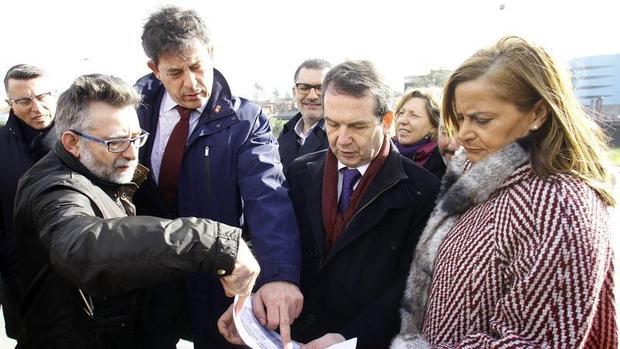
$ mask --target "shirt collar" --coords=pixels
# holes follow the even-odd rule
[[[349,167],[347,168],[353,169],[357,169],[360,173],[363,176],[367,170],[370,164],[371,163],[367,163],[367,164],[357,167]],[[338,162],[338,170],[340,173],[340,170],[346,167],[348,167],[339,161]]]
[[[169,94],[170,93],[166,90],[163,96],[163,98],[161,104],[161,110],[165,113],[166,113],[173,109],[177,106],[177,104],[172,98]],[[201,116],[203,112],[206,107],[208,100],[198,108],[195,109],[200,113]]]
[[[318,124],[318,122],[311,126],[305,134],[303,133],[304,123],[303,117],[301,117],[297,122],[294,127],[294,132],[301,138],[307,138],[307,137]]]

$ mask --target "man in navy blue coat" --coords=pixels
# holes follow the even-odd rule
[[[5,75],[4,82],[10,108],[9,117],[5,126],[0,129],[0,158],[3,164],[0,174],[0,269],[2,293],[2,306],[5,319],[6,333],[8,337],[17,338],[20,325],[19,306],[22,293],[17,277],[16,237],[14,231],[13,218],[15,194],[19,178],[51,149],[58,138],[53,128],[53,122],[55,110],[55,101],[47,74],[40,68],[23,63],[10,68]]]
[[[323,117],[323,108],[321,96],[323,79],[332,64],[322,59],[308,59],[298,67],[294,75],[293,95],[299,112],[283,126],[282,132],[278,138],[280,158],[284,168],[284,172],[287,173],[288,168],[294,159],[302,155],[326,149],[328,144]]]
[[[144,26],[142,45],[149,60],[148,65],[153,73],[140,79],[137,84],[143,95],[143,105],[138,112],[142,128],[152,135],[140,153],[140,161],[151,170],[149,178],[142,186],[135,199],[138,213],[171,218],[189,216],[209,218],[230,225],[244,227],[262,271],[253,300],[257,317],[272,329],[279,328],[287,338],[290,324],[301,312],[303,298],[298,287],[300,268],[300,244],[298,227],[280,164],[276,142],[271,132],[267,118],[260,108],[244,99],[233,96],[224,77],[213,68],[212,49],[205,23],[194,11],[167,7],[151,15]],[[180,335],[190,335],[196,348],[225,348],[230,345],[217,332],[216,321],[230,304],[218,282],[208,275],[196,273],[183,280],[159,285],[152,290],[150,309],[144,331],[149,339],[149,348],[173,348]],[[191,324],[191,335],[187,333],[187,319]]]

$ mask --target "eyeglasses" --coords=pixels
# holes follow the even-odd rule
[[[74,130],[69,130],[72,132],[86,139],[99,143],[104,144],[109,152],[114,153],[119,153],[123,152],[129,148],[130,144],[133,144],[137,148],[144,146],[149,135],[149,133],[143,130],[141,134],[133,138],[125,139],[120,139],[106,140],[102,139]]]
[[[44,102],[54,93],[51,91],[49,91],[44,93],[34,96],[36,97],[25,97],[13,100],[14,99],[9,99],[9,102],[23,108],[28,108],[32,107],[34,99],[35,99],[40,102]]]
[[[313,85],[304,83],[296,83],[295,85],[298,92],[302,94],[306,94],[310,93],[310,92],[313,88],[317,94],[321,94],[322,90],[322,84]]]

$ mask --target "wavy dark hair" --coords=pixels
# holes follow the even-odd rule
[[[194,10],[185,10],[175,6],[167,6],[152,14],[147,20],[144,26],[141,39],[143,48],[145,53],[153,62],[157,64],[160,57],[165,54],[184,52],[195,38],[210,48],[210,41],[208,27],[202,18]]]

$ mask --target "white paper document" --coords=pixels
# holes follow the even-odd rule
[[[347,340],[347,341],[335,344],[325,349],[354,349],[356,348],[357,338],[353,338],[349,340]]]
[[[282,349],[282,343],[280,335],[275,331],[269,329],[261,325],[254,315],[252,308],[251,298],[247,297],[244,302],[240,311],[237,311],[238,307],[239,297],[235,295],[233,311],[233,319],[238,333],[247,346],[253,349]],[[357,337],[353,339],[331,346],[327,349],[356,349]],[[301,349],[300,343],[293,342],[293,349]]]
[[[237,310],[238,308],[239,297],[235,295],[233,311],[233,319],[238,333],[247,346],[253,349],[279,349],[283,348],[281,338],[278,333],[263,326],[260,323],[253,314],[251,297],[246,298],[240,311]],[[299,349],[302,347],[297,343],[293,343],[293,349]]]

